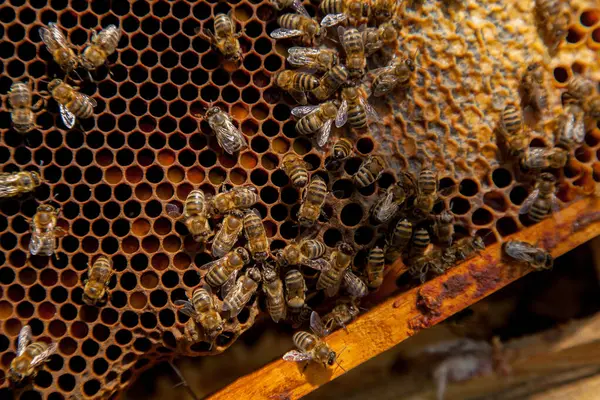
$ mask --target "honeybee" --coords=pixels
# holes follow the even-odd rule
[[[361,165],[356,173],[353,177],[353,181],[359,188],[363,188],[375,182],[381,175],[386,167],[386,163],[384,159],[377,155],[375,156],[369,156]]]
[[[311,17],[310,16],[302,4],[301,0],[270,0],[271,5],[277,10],[280,11],[286,8],[291,8],[298,13],[307,17]]]
[[[339,60],[338,52],[334,49],[322,48],[315,48],[293,47],[288,50],[288,62],[295,67],[303,67],[321,72],[325,72],[329,70],[334,66],[338,64]]]
[[[255,267],[251,267],[246,270],[245,274],[239,277],[235,285],[227,292],[223,302],[222,311],[230,311],[230,318],[236,317],[256,292],[262,279],[259,269]]]
[[[529,136],[523,132],[523,123],[521,113],[514,105],[507,105],[504,110],[501,119],[500,130],[508,146],[509,155],[515,157],[522,155],[529,143]]]
[[[93,30],[91,42],[85,49],[80,58],[80,63],[86,70],[90,71],[95,70],[107,62],[107,58],[115,52],[122,34],[120,29],[111,24],[98,33]]]
[[[78,67],[78,58],[75,53],[72,46],[58,27],[53,23],[49,23],[47,27],[43,27],[39,28],[39,33],[40,37],[46,46],[48,50],[52,55],[54,60],[67,75]]]
[[[293,265],[310,265],[314,260],[318,259],[324,255],[326,250],[324,243],[313,239],[307,239],[297,243],[291,243],[276,253],[276,257],[278,264],[282,266]]]
[[[53,206],[43,204],[38,206],[37,211],[32,220],[30,225],[32,230],[31,239],[29,245],[29,251],[31,255],[52,256],[56,250],[58,239],[57,235],[64,233],[63,229],[56,224],[60,213],[60,208],[55,209]]]
[[[101,255],[92,265],[89,269],[87,278],[84,282],[84,288],[82,298],[83,302],[91,306],[93,306],[106,299],[111,295],[108,290],[108,286],[111,278],[114,273],[111,259],[106,256]]]
[[[223,330],[223,321],[215,305],[212,291],[210,285],[204,284],[193,291],[191,303],[189,300],[177,300],[173,303],[178,306],[183,306],[178,310],[190,317],[185,326],[185,336],[188,341],[194,343],[201,341],[203,338],[207,341],[213,341]],[[202,329],[203,337],[198,329],[198,324]]]
[[[330,27],[338,24],[344,21],[348,20],[350,25],[357,26],[367,23],[371,14],[371,0],[364,1],[358,0],[323,0],[319,6],[322,13],[325,15],[321,22],[321,27]]]
[[[399,258],[402,252],[410,242],[413,235],[413,225],[408,219],[404,218],[397,222],[391,235],[386,240],[386,245],[384,249],[386,260],[392,262]]]
[[[366,60],[364,44],[361,33],[355,28],[345,28],[339,25],[338,32],[340,42],[346,54],[346,60],[345,64],[348,69],[351,78],[358,78],[363,76],[366,66]]]
[[[406,199],[406,193],[400,185],[391,185],[386,191],[376,202],[373,207],[372,212],[374,220],[378,223],[384,223],[390,220],[398,211]]]
[[[275,39],[281,39],[286,38],[301,37],[303,42],[307,44],[314,44],[316,39],[322,35],[322,30],[317,21],[309,16],[298,14],[283,14],[278,19],[278,23],[281,28],[276,29],[269,35]]]
[[[366,271],[367,273],[367,283],[369,288],[374,289],[378,288],[382,283],[383,281],[385,264],[384,251],[381,247],[377,246],[370,250],[367,261]]]
[[[411,244],[411,258],[418,258],[422,256],[425,252],[431,241],[430,236],[427,230],[423,228],[419,228],[414,231]]]
[[[448,210],[444,210],[441,214],[434,217],[434,223],[433,227],[434,233],[437,238],[439,242],[447,246],[451,245],[453,237],[454,231],[454,217],[452,213]]]
[[[291,180],[293,186],[300,188],[302,188],[306,186],[308,182],[308,170],[307,170],[310,166],[307,162],[303,161],[299,156],[294,153],[288,153],[283,157],[282,162],[281,168]]]
[[[209,203],[209,215],[212,216],[224,214],[228,213],[236,209],[246,209],[254,205],[258,200],[258,196],[256,188],[252,186],[242,186],[240,187],[234,187],[228,190],[223,191],[214,196]]]
[[[428,169],[423,169],[420,173],[417,182],[417,196],[414,203],[414,207],[424,213],[430,213],[432,210],[438,198],[437,188],[438,180],[437,174]]]
[[[353,153],[354,144],[347,139],[347,138],[341,137],[337,139],[332,148],[329,158],[327,162],[327,168],[337,169],[342,161],[345,160],[351,156]]]
[[[266,297],[266,306],[269,313],[274,322],[278,323],[280,320],[284,320],[286,317],[286,302],[284,294],[283,284],[277,272],[274,268],[269,266],[263,269],[263,279],[264,281],[262,287]]]
[[[404,88],[408,88],[413,77],[416,67],[414,61],[410,58],[403,59],[398,57],[394,57],[387,66],[373,70],[369,74],[372,78],[372,85],[373,95],[377,97],[384,95],[392,91],[397,86]]]
[[[247,143],[241,132],[237,129],[233,123],[233,118],[218,107],[210,107],[203,118],[207,120],[210,127],[215,133],[219,146],[223,148],[228,154],[233,154],[248,146]]]
[[[569,82],[567,86],[567,90],[563,95],[563,102],[569,105],[576,105],[593,119],[597,119],[600,118],[600,97],[593,94],[595,93],[594,82],[579,76],[574,76]]]
[[[370,56],[385,46],[391,46],[396,47],[395,44],[397,43],[399,35],[400,23],[398,19],[392,19],[376,27],[368,28],[364,25],[359,28],[363,40],[366,56]],[[401,78],[404,75],[400,75]]]
[[[288,319],[293,329],[297,329],[301,326],[305,324],[306,322],[310,321],[310,317],[312,313],[312,309],[305,304],[300,308],[295,309],[290,307],[288,315]]]
[[[523,154],[520,161],[522,167],[527,170],[539,170],[551,168],[552,169],[556,169],[564,167],[568,158],[568,154],[566,150],[556,147],[551,148],[528,148]]]
[[[309,184],[308,187],[303,190],[303,196],[301,205],[298,214],[298,220],[301,226],[308,227],[314,225],[321,214],[323,205],[327,194],[327,185],[323,179],[317,175],[313,175]]]
[[[485,243],[480,236],[477,235],[473,237],[468,237],[462,238],[458,240],[451,246],[444,250],[443,254],[443,258],[447,260],[451,260],[462,261],[467,260],[475,256],[476,254],[485,249]]]
[[[11,112],[11,120],[16,131],[20,133],[27,133],[36,126],[35,121],[34,113],[40,110],[43,103],[42,99],[38,100],[35,105],[32,103],[33,99],[30,86],[22,82],[13,83],[7,96]]]
[[[313,311],[310,318],[310,322],[311,330],[317,335],[302,331],[296,332],[293,336],[293,341],[298,350],[293,350],[286,353],[283,357],[283,360],[297,362],[310,361],[322,364],[323,366],[327,365],[332,366],[336,361],[336,354],[321,338],[327,335],[328,333],[320,318],[317,313]]]
[[[310,91],[318,87],[319,83],[318,78],[308,73],[292,71],[293,70],[283,70],[275,75],[274,78],[275,84],[282,89],[287,91],[299,103],[303,105],[307,104],[306,91]]]
[[[523,203],[519,212],[521,214],[527,214],[530,220],[534,222],[539,222],[551,213],[559,211],[559,205],[555,195],[556,185],[556,179],[551,173],[542,173],[536,183],[535,188]]]
[[[177,218],[182,216],[185,224],[188,230],[196,242],[205,242],[214,234],[210,227],[207,214],[208,210],[208,203],[202,190],[197,189],[191,191],[188,195],[184,204],[183,214],[179,213],[178,206],[171,204],[166,205],[167,214],[172,217]]]
[[[43,181],[37,172],[29,171],[20,171],[22,172],[10,173],[0,173],[0,198],[11,197],[16,196],[33,191],[36,188],[41,185]]]
[[[319,80],[318,86],[311,92],[318,100],[323,101],[331,97],[336,92],[339,87],[347,81],[349,77],[349,73],[346,67],[342,64],[338,64],[325,73]]]
[[[398,9],[401,2],[400,0],[372,0],[371,8],[373,16],[375,20],[378,25],[384,23],[397,15]]]
[[[356,318],[360,312],[359,308],[357,306],[354,301],[345,301],[338,304],[327,314],[322,318],[323,323],[327,332],[331,332],[337,328],[340,327],[346,330],[346,325]]]
[[[369,292],[363,281],[351,272],[349,268],[354,254],[353,248],[349,244],[341,242],[331,254],[329,263],[318,265],[307,265],[310,267],[321,271],[316,285],[317,290],[325,290],[325,294],[329,297],[335,296],[338,293],[340,285],[343,281],[348,292],[355,297],[362,297]]]
[[[217,288],[223,285],[238,271],[250,262],[250,256],[244,247],[238,247],[221,258],[210,262],[204,265],[199,267],[202,270],[209,270],[205,276],[204,279],[210,286]]]
[[[242,57],[242,52],[238,38],[241,36],[241,33],[236,33],[236,23],[230,18],[230,14],[216,14],[214,21],[214,33],[209,30],[204,30],[205,35],[209,38],[211,45],[215,47],[223,56],[226,60],[238,63]]]
[[[295,309],[299,309],[305,306],[306,293],[307,288],[305,280],[301,272],[295,269],[292,269],[287,272],[285,276],[286,298],[286,303],[290,308]]]
[[[442,253],[438,250],[434,250],[426,254],[416,257],[410,260],[410,264],[409,273],[414,276],[420,279],[421,283],[425,282],[430,271],[439,274],[443,273],[452,266],[454,260],[451,255],[443,259]],[[446,261],[453,261],[447,264]]]
[[[59,105],[60,114],[63,122],[68,128],[72,128],[75,124],[76,118],[86,119],[93,115],[93,109],[97,104],[95,100],[84,94],[78,92],[79,87],[70,85],[59,79],[53,79],[48,85],[48,90]]]
[[[247,246],[254,260],[258,262],[263,261],[269,256],[269,245],[264,225],[258,211],[256,210],[247,210],[244,215],[244,231],[247,242]]]
[[[222,225],[214,238],[212,245],[212,255],[215,257],[221,257],[231,250],[237,241],[243,229],[243,213],[238,210],[234,210],[224,218]]]
[[[378,121],[380,120],[378,115],[374,108],[367,102],[368,94],[363,87],[350,86],[342,89],[342,102],[335,120],[336,127],[341,128],[347,121],[351,127],[357,129],[365,129],[369,120],[374,121]]]
[[[542,65],[536,62],[529,64],[521,80],[521,86],[523,90],[523,103],[531,107],[535,112],[543,112],[547,107],[547,94],[544,86],[544,73]]]
[[[593,97],[585,104],[587,104],[586,111],[591,119],[597,120],[600,119],[600,95],[597,95]]]
[[[294,108],[291,112],[295,117],[300,118],[297,122],[295,128],[299,134],[308,136],[316,133],[317,137],[317,143],[320,147],[324,147],[327,143],[330,135],[333,122],[336,117],[338,110],[337,100],[333,100],[316,106],[302,106]]]
[[[541,248],[537,248],[530,244],[522,241],[509,241],[503,244],[504,252],[511,258],[515,260],[529,264],[533,268],[538,270],[543,269],[551,269],[553,265],[553,257],[547,252]]]
[[[21,330],[18,337],[17,353],[15,358],[11,362],[8,377],[12,382],[19,383],[29,377],[36,377],[38,368],[52,356],[56,351],[58,347],[56,343],[48,344],[41,342],[36,342],[30,343],[32,334],[31,329],[29,325],[25,325]]]
[[[569,3],[558,0],[536,0],[535,3],[537,13],[539,21],[545,33],[551,40],[554,49],[558,46],[559,42],[566,38],[570,23],[570,16]]]

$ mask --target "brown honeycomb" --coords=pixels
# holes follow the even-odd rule
[[[0,93],[6,93],[13,81],[29,76],[42,91],[45,81],[62,75],[39,39],[38,27],[56,21],[77,47],[86,44],[89,31],[114,23],[125,31],[117,53],[110,57],[112,78],[103,73],[98,84],[83,82],[81,91],[97,100],[96,117],[81,122],[82,130],[64,131],[54,103],[37,115],[38,129],[22,137],[10,129],[8,114],[1,121],[0,161],[3,171],[40,170],[47,183],[32,196],[0,202],[0,382],[0,399],[13,394],[26,399],[104,398],[125,388],[145,367],[178,354],[203,355],[222,352],[255,321],[256,305],[241,314],[239,330],[230,325],[211,350],[202,343],[189,349],[179,345],[186,317],[174,311],[173,302],[191,291],[199,282],[195,267],[212,259],[187,236],[183,226],[165,215],[165,204],[182,201],[194,187],[212,194],[221,183],[256,185],[262,198],[257,207],[263,216],[273,250],[299,235],[295,220],[299,196],[278,166],[283,153],[294,150],[316,169],[323,168],[323,154],[307,138],[297,136],[290,115],[291,100],[270,84],[270,76],[284,67],[285,41],[276,43],[266,35],[276,27],[276,14],[266,1],[180,1],[90,2],[82,0],[9,0],[0,7],[0,58]],[[572,1],[573,25],[555,57],[549,57],[534,28],[532,2],[466,1],[442,5],[438,2],[415,2],[405,6],[402,49],[419,50],[421,69],[411,92],[392,101],[377,101],[385,122],[384,136],[356,138],[356,154],[339,171],[325,176],[335,194],[325,208],[330,220],[319,234],[330,248],[343,239],[353,242],[358,251],[355,264],[360,267],[380,228],[370,227],[368,213],[379,189],[394,183],[393,169],[419,170],[431,161],[441,176],[440,187],[450,189],[443,202],[456,214],[459,235],[493,233],[485,238],[490,243],[522,228],[517,211],[530,189],[530,182],[519,180],[512,166],[498,159],[494,129],[506,102],[517,102],[518,77],[528,61],[539,60],[546,62],[552,111],[560,110],[560,91],[573,74],[581,74],[600,82],[600,8],[591,1]],[[23,324],[31,325],[34,337],[57,342],[60,348],[29,386],[13,392],[4,379],[16,348],[16,337]],[[62,226],[69,227],[69,235],[62,240],[58,259],[25,258],[30,233],[25,218],[31,218],[39,202],[59,203],[63,210]],[[564,203],[575,198],[578,186],[588,191],[600,177],[600,126],[590,125],[585,144],[572,152],[570,163],[560,174],[563,179],[559,196]],[[195,33],[198,27],[211,28],[213,15],[231,10],[244,32],[240,40],[245,54],[242,66],[222,65],[206,41]],[[235,116],[250,145],[236,158],[223,153],[203,122],[199,132],[197,118],[206,104],[215,102]],[[83,305],[81,279],[93,257],[101,253],[111,256],[117,273],[111,285],[113,296],[106,306],[96,308]],[[362,157],[374,151],[390,155],[391,167],[377,184],[356,192],[350,180]],[[550,144],[551,122],[538,126],[531,145]],[[315,5],[305,5],[314,15]]]

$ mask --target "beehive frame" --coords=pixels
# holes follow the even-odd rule
[[[32,326],[34,337],[59,343],[59,352],[20,395],[33,398],[106,397],[125,388],[138,373],[154,363],[181,354],[199,355],[222,352],[252,323],[258,309],[252,307],[236,334],[225,338],[216,348],[183,348],[179,345],[184,318],[174,311],[173,300],[181,299],[200,281],[194,267],[210,259],[165,212],[167,202],[181,203],[192,188],[199,187],[212,194],[221,183],[256,185],[262,198],[257,207],[264,217],[273,250],[299,234],[294,220],[299,196],[278,166],[283,154],[294,150],[317,170],[323,167],[323,155],[308,139],[297,136],[290,116],[291,100],[270,84],[270,75],[284,68],[285,42],[277,43],[266,35],[276,27],[276,14],[266,1],[251,0],[191,2],[183,1],[89,2],[81,0],[12,0],[0,5],[0,57],[0,93],[6,93],[13,82],[29,76],[37,92],[45,88],[43,81],[62,75],[38,36],[38,27],[56,21],[74,45],[84,47],[90,31],[115,23],[125,31],[117,53],[110,58],[112,77],[102,70],[99,84],[82,83],[82,91],[98,101],[95,118],[81,121],[81,129],[64,130],[54,103],[36,116],[41,128],[21,137],[10,128],[9,117],[1,120],[0,162],[4,171],[39,170],[47,182],[33,195],[0,203],[0,265],[0,366],[0,396],[9,392],[6,372],[15,352],[15,338],[24,323]],[[453,188],[442,203],[458,216],[459,234],[483,234],[489,245],[525,228],[518,216],[519,205],[527,195],[530,184],[516,180],[512,168],[497,160],[493,132],[505,100],[517,92],[519,74],[528,59],[546,60],[552,111],[560,108],[560,91],[573,74],[582,74],[599,82],[600,10],[590,2],[573,2],[573,25],[558,54],[550,59],[534,28],[533,3],[492,2],[439,7],[433,2],[405,6],[406,26],[403,49],[421,48],[422,66],[411,101],[395,100],[377,105],[384,116],[384,137],[356,137],[356,155],[328,179],[335,194],[325,209],[331,221],[319,235],[330,248],[342,238],[353,242],[359,250],[355,265],[364,266],[364,256],[380,230],[367,226],[368,210],[377,197],[377,191],[393,183],[393,167],[373,188],[354,190],[349,179],[360,163],[360,157],[375,152],[392,155],[397,167],[417,171],[426,161],[433,161],[444,188]],[[561,181],[560,200],[568,203],[582,191],[590,192],[600,176],[600,127],[590,125],[584,146],[573,150],[570,164],[559,174]],[[58,259],[26,258],[29,228],[24,219],[32,217],[39,202],[51,202],[63,208],[61,224],[70,234],[62,239]],[[239,69],[220,61],[196,28],[211,28],[214,14],[231,10],[243,32],[244,62]],[[215,103],[232,113],[251,146],[235,158],[222,153],[204,122],[199,130],[197,117],[208,103]],[[98,309],[81,303],[81,278],[93,258],[101,252],[112,257],[117,271],[110,303]],[[464,51],[479,55],[486,46],[490,51],[478,63],[503,71],[495,88],[482,78],[490,71],[463,62],[461,52],[454,54],[439,46],[447,40],[431,34],[437,30],[454,30]],[[547,143],[552,125],[543,126],[534,141]],[[486,21],[493,11],[497,16],[493,42]],[[521,17],[524,24],[509,27],[509,22]],[[472,25],[472,16],[480,16],[481,26]],[[466,105],[464,111],[453,117],[458,105]],[[306,7],[313,15],[317,7],[307,3]]]

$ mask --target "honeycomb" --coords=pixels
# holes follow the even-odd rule
[[[277,14],[265,0],[92,2],[81,0],[9,0],[0,6],[0,93],[7,93],[12,83],[30,76],[38,91],[45,89],[44,81],[63,76],[38,36],[38,27],[56,21],[76,47],[84,47],[90,31],[115,23],[124,30],[118,51],[110,57],[112,77],[102,72],[98,83],[82,82],[81,91],[98,101],[94,118],[81,121],[81,129],[64,130],[54,102],[36,115],[39,128],[22,137],[11,129],[7,111],[1,121],[0,163],[3,171],[40,170],[47,183],[30,196],[0,202],[0,398],[20,397],[29,399],[106,398],[128,386],[139,373],[156,362],[181,354],[204,355],[221,353],[252,324],[259,310],[256,301],[228,326],[213,348],[204,343],[182,347],[182,330],[188,318],[176,312],[173,303],[190,293],[200,280],[195,267],[213,259],[188,236],[184,226],[166,215],[166,204],[181,204],[194,187],[213,194],[222,183],[256,185],[260,194],[259,209],[274,251],[299,235],[296,218],[299,195],[278,166],[283,155],[294,150],[317,171],[323,169],[324,152],[296,133],[290,115],[293,100],[271,85],[271,76],[284,68],[287,41],[275,42],[267,34],[277,27]],[[401,50],[419,52],[417,78],[410,92],[375,101],[384,120],[380,135],[355,137],[356,155],[331,174],[321,173],[333,191],[325,208],[329,221],[318,234],[330,249],[341,240],[351,241],[358,250],[354,266],[361,268],[367,251],[386,228],[369,225],[369,210],[381,190],[393,184],[396,170],[418,171],[429,164],[439,173],[444,205],[456,215],[458,235],[481,234],[489,244],[523,228],[517,211],[531,189],[531,182],[500,157],[494,131],[505,103],[517,102],[519,77],[526,64],[533,60],[544,61],[552,113],[560,111],[560,93],[572,76],[579,73],[600,83],[600,8],[591,1],[572,1],[572,27],[557,53],[550,57],[535,28],[532,2],[497,2],[404,2]],[[600,178],[600,124],[589,125],[584,145],[572,151],[568,165],[560,172],[559,199],[566,203],[582,192],[591,192]],[[30,324],[35,339],[58,342],[59,349],[29,386],[13,391],[5,378],[11,361],[15,356],[17,335],[23,325]],[[61,241],[57,258],[27,258],[29,223],[39,202],[52,202],[62,207],[61,225],[70,232]],[[214,14],[231,11],[243,33],[240,41],[245,55],[241,67],[221,63],[204,38],[196,33],[199,27],[211,29]],[[234,157],[222,152],[204,121],[198,126],[198,117],[211,102],[231,113],[248,139],[249,148]],[[111,284],[112,296],[107,306],[96,308],[83,305],[81,278],[96,255],[110,255],[117,273]],[[365,156],[374,152],[389,156],[390,168],[376,184],[356,191],[350,179]],[[530,146],[551,145],[551,118],[536,125]],[[317,7],[306,2],[307,10],[314,16]]]

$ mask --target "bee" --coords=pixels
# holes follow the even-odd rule
[[[20,171],[22,172],[10,173],[0,173],[0,198],[11,197],[16,196],[33,191],[36,188],[41,185],[43,181],[37,172],[29,171]]]
[[[351,86],[342,89],[342,103],[338,111],[335,122],[337,127],[341,128],[347,121],[351,127],[357,129],[365,129],[369,120],[374,121],[378,121],[380,120],[378,115],[374,108],[367,102],[368,94],[364,88],[360,87]]]
[[[29,377],[36,377],[38,368],[52,356],[56,351],[58,347],[56,343],[48,344],[41,342],[36,342],[30,343],[32,334],[31,329],[29,325],[25,325],[20,331],[18,338],[17,352],[16,356],[11,362],[8,376],[11,381],[17,383],[21,382]]]
[[[302,188],[306,186],[308,182],[309,177],[307,168],[311,165],[301,159],[299,156],[294,153],[288,153],[283,157],[281,169],[283,170],[290,179],[292,183],[292,185],[298,188]]]
[[[503,249],[507,256],[515,260],[529,264],[533,268],[538,270],[543,269],[551,269],[553,265],[553,259],[551,255],[541,248],[537,248],[530,244],[522,241],[509,241],[503,244]]]
[[[237,241],[243,229],[243,219],[244,217],[242,212],[238,210],[234,210],[224,218],[222,225],[214,238],[212,245],[212,255],[215,257],[221,257],[228,253],[233,247]]]
[[[556,147],[552,148],[528,148],[523,154],[520,160],[521,165],[524,169],[529,170],[556,169],[564,167],[568,158],[568,152],[561,148]]]
[[[531,107],[536,112],[542,112],[548,107],[547,93],[544,87],[544,73],[542,65],[539,63],[535,62],[530,64],[529,64],[525,72],[522,77],[521,84],[524,96],[523,97],[523,103]]]
[[[198,329],[199,325],[202,329],[203,335],[205,340],[210,341],[214,340],[223,330],[223,321],[219,313],[215,304],[213,295],[210,285],[204,284],[200,287],[195,289],[192,294],[192,300],[177,300],[173,303],[178,306],[183,306],[179,310],[184,314],[190,317],[185,327],[185,334],[186,338],[189,342],[196,343],[204,339]]]
[[[53,79],[48,85],[48,90],[59,105],[60,114],[63,122],[68,128],[72,128],[75,124],[76,118],[85,119],[91,117],[93,114],[93,108],[97,106],[96,101],[84,94],[78,92],[79,87],[70,85],[59,79]]]
[[[182,216],[185,224],[188,230],[195,240],[200,243],[206,242],[213,234],[213,232],[209,225],[207,212],[209,207],[205,195],[201,190],[197,189],[191,191],[186,198],[184,205],[183,214],[180,213],[176,205],[170,204],[166,205],[167,214],[172,217],[177,218]]]
[[[305,304],[301,308],[295,309],[289,308],[289,321],[291,324],[293,329],[296,329],[303,325],[310,320],[311,312],[312,314],[312,309]]]
[[[372,78],[372,85],[373,95],[377,97],[387,94],[398,86],[404,89],[408,88],[416,70],[416,66],[414,62],[411,58],[402,58],[394,57],[387,66],[370,71],[369,74]]]
[[[600,117],[600,97],[594,95],[595,90],[593,81],[578,76],[574,76],[569,82],[567,86],[567,91],[564,93],[562,98],[564,103],[568,105],[576,105],[593,119],[596,119]]]
[[[297,122],[295,128],[299,134],[308,136],[313,134],[317,134],[317,143],[320,147],[324,147],[327,143],[330,135],[333,122],[336,117],[338,110],[338,106],[337,99],[333,101],[329,101],[319,105],[313,106],[302,106],[294,108],[291,112],[295,117],[300,118]]]
[[[366,61],[365,50],[362,35],[356,28],[345,28],[341,26],[338,29],[339,40],[346,54],[346,60],[345,64],[348,69],[351,78],[358,78],[363,76],[366,66]]]
[[[308,265],[312,268],[321,270],[316,286],[317,290],[325,290],[325,294],[329,297],[333,297],[338,293],[340,285],[343,281],[349,293],[355,297],[362,297],[367,294],[368,290],[366,286],[362,280],[352,273],[349,268],[353,258],[354,252],[353,248],[349,244],[341,242],[331,254],[329,263],[320,265]]]
[[[327,193],[327,185],[323,179],[317,175],[313,175],[309,184],[308,187],[303,190],[303,196],[301,205],[298,214],[298,219],[301,226],[308,227],[314,225],[321,214]]]
[[[433,227],[434,233],[437,238],[439,242],[447,246],[451,246],[454,232],[454,217],[452,213],[448,210],[444,210],[441,214],[434,217],[434,223]]]
[[[52,256],[56,250],[58,239],[57,235],[64,233],[63,229],[57,225],[58,217],[60,213],[60,208],[55,209],[53,206],[43,204],[38,206],[36,213],[31,221],[30,225],[32,230],[31,239],[29,245],[29,251],[31,255]]]
[[[536,0],[535,3],[536,9],[540,24],[544,30],[546,35],[550,38],[554,49],[558,46],[559,42],[566,38],[570,23],[570,12],[568,2],[564,2],[560,0]]]
[[[393,19],[381,24],[377,27],[367,28],[363,25],[358,29],[361,33],[364,45],[366,57],[368,57],[386,46],[393,46],[395,49],[399,36],[400,25],[399,20]]]
[[[203,118],[207,120],[210,127],[215,133],[219,146],[223,148],[228,154],[233,154],[247,147],[247,143],[241,132],[237,129],[233,123],[233,118],[218,107],[210,107]]]
[[[385,223],[395,216],[401,206],[407,198],[406,193],[400,185],[391,185],[386,191],[375,203],[372,209],[372,213],[374,220],[378,223]]]
[[[269,245],[264,225],[258,211],[254,209],[255,210],[247,210],[244,215],[244,231],[247,242],[247,246],[254,260],[258,262],[263,261],[269,256]]]
[[[424,255],[411,259],[410,264],[409,273],[414,276],[420,279],[421,283],[425,282],[430,271],[440,274],[444,273],[447,269],[451,267],[454,259],[450,255],[444,259],[441,252],[436,249]],[[448,263],[445,261],[452,261]]]
[[[291,47],[293,48],[288,49],[288,62],[295,67],[303,67],[322,72],[326,72],[339,63],[339,56],[337,51],[333,49],[321,48]]]
[[[386,240],[386,245],[384,249],[386,260],[392,262],[399,258],[402,252],[410,242],[413,235],[413,225],[408,219],[404,218],[397,222],[392,233]]]
[[[400,0],[372,0],[371,11],[374,18],[377,24],[380,25],[393,18],[397,15],[399,6],[400,6],[401,2]]]
[[[109,282],[114,272],[111,259],[106,256],[102,255],[95,261],[89,269],[87,278],[84,282],[84,288],[82,298],[83,302],[91,306],[95,305],[102,301],[110,296],[108,289]]]
[[[386,162],[382,157],[378,156],[369,156],[361,165],[356,173],[353,177],[353,181],[359,188],[363,188],[375,182],[381,175],[386,167]]]
[[[240,276],[234,286],[230,290],[226,291],[222,309],[224,312],[229,311],[230,313],[230,318],[236,317],[256,292],[262,279],[260,271],[256,267],[252,267],[247,269],[244,275]]]
[[[332,163],[338,163],[338,164],[342,161],[347,159],[353,154],[354,146],[352,142],[346,138],[340,137],[334,144],[332,148],[330,158]]]
[[[473,237],[468,237],[462,238],[458,240],[451,246],[444,250],[443,255],[444,260],[451,260],[462,261],[467,260],[475,256],[476,254],[485,249],[485,243],[480,236],[477,235]]]
[[[299,14],[303,15],[307,17],[311,17],[303,6],[301,0],[270,0],[271,5],[277,10],[280,11],[286,8],[291,8]]]
[[[266,306],[269,313],[274,322],[278,323],[281,320],[285,320],[287,311],[284,293],[283,284],[276,270],[270,266],[263,269],[263,278],[264,282],[262,288],[266,296]]]
[[[39,35],[49,51],[52,55],[54,60],[67,75],[77,68],[79,59],[75,53],[72,46],[58,27],[53,23],[49,23],[47,27],[43,27],[39,28]]]
[[[306,285],[305,280],[301,272],[295,269],[292,269],[287,272],[285,276],[286,298],[286,303],[290,308],[295,309],[299,309],[304,307],[306,296],[306,292],[307,288]]]
[[[430,236],[428,232],[425,228],[419,228],[414,231],[411,244],[411,258],[418,258],[422,256],[425,252],[431,241]]]
[[[595,95],[597,96],[592,97],[589,102],[585,103],[587,104],[586,110],[589,115],[590,118],[595,120],[599,120],[600,118],[600,95]]]
[[[307,100],[305,92],[313,90],[319,86],[319,79],[311,74],[302,72],[298,72],[290,70],[284,70],[277,73],[274,77],[275,84],[282,89],[287,91],[299,103],[303,105],[307,104]]]
[[[250,262],[250,256],[244,247],[238,247],[221,258],[210,262],[200,267],[201,270],[209,270],[205,276],[204,279],[210,286],[217,288],[223,285],[235,274]]]
[[[292,243],[277,252],[276,257],[278,264],[282,266],[293,265],[304,265],[311,264],[311,262],[323,256],[326,250],[324,243],[313,239],[307,239],[297,243]]]
[[[530,220],[536,223],[540,221],[553,212],[557,212],[559,209],[559,205],[555,195],[556,185],[556,179],[551,173],[542,173],[538,179],[535,188],[523,203],[519,212],[521,214],[526,214]]]
[[[381,247],[377,246],[370,250],[367,261],[366,271],[367,273],[367,281],[368,287],[372,289],[376,289],[381,285],[383,281],[385,264],[384,251]]]
[[[510,156],[515,157],[521,156],[528,146],[529,142],[529,136],[523,132],[523,124],[521,112],[513,105],[507,105],[504,110],[501,118],[500,129],[502,135],[507,143]]]
[[[346,330],[346,325],[356,318],[360,312],[359,308],[357,306],[354,301],[345,301],[336,305],[332,310],[332,311],[325,315],[322,320],[327,332],[331,332],[337,328],[340,327]]]
[[[283,357],[283,360],[297,362],[310,361],[322,364],[323,366],[327,365],[332,366],[336,361],[336,354],[321,338],[327,335],[328,333],[320,318],[317,313],[313,311],[310,318],[310,323],[311,329],[315,334],[302,331],[296,332],[293,336],[293,341],[298,350],[293,350],[286,353]]]
[[[35,127],[36,127],[34,113],[40,110],[43,103],[43,99],[38,100],[35,105],[32,104],[33,98],[30,86],[22,82],[13,83],[7,96],[11,112],[11,120],[16,131],[20,133],[26,133]]]
[[[343,64],[338,64],[326,72],[319,80],[317,88],[313,89],[312,93],[318,100],[323,101],[331,97],[336,92],[338,88],[348,80],[349,76],[348,70]]]
[[[288,13],[281,15],[278,19],[278,23],[281,28],[276,29],[269,35],[274,39],[301,37],[302,41],[307,44],[314,44],[317,38],[320,38],[323,32],[318,22],[309,16]]]
[[[243,56],[238,38],[241,36],[241,33],[236,33],[236,25],[230,17],[230,15],[222,14],[216,14],[214,21],[214,33],[208,30],[204,31],[210,40],[212,45],[223,55],[226,60],[238,63]]]
[[[214,216],[228,213],[236,209],[246,209],[254,205],[258,200],[258,196],[256,188],[252,186],[243,186],[239,187],[234,187],[228,190],[222,192],[213,197],[209,203],[209,216]]]
[[[420,173],[417,182],[417,196],[414,203],[414,207],[424,213],[430,213],[432,210],[438,198],[437,188],[438,180],[437,174],[428,169],[423,169]]]
[[[322,13],[325,15],[321,22],[321,27],[331,27],[347,20],[350,25],[357,26],[362,25],[367,23],[371,14],[371,0],[362,1],[360,0],[323,0],[319,6]]]
[[[79,60],[81,64],[86,70],[91,71],[95,70],[107,62],[107,58],[115,52],[122,34],[120,29],[111,24],[102,30],[99,33],[93,32],[91,42],[85,49]]]

